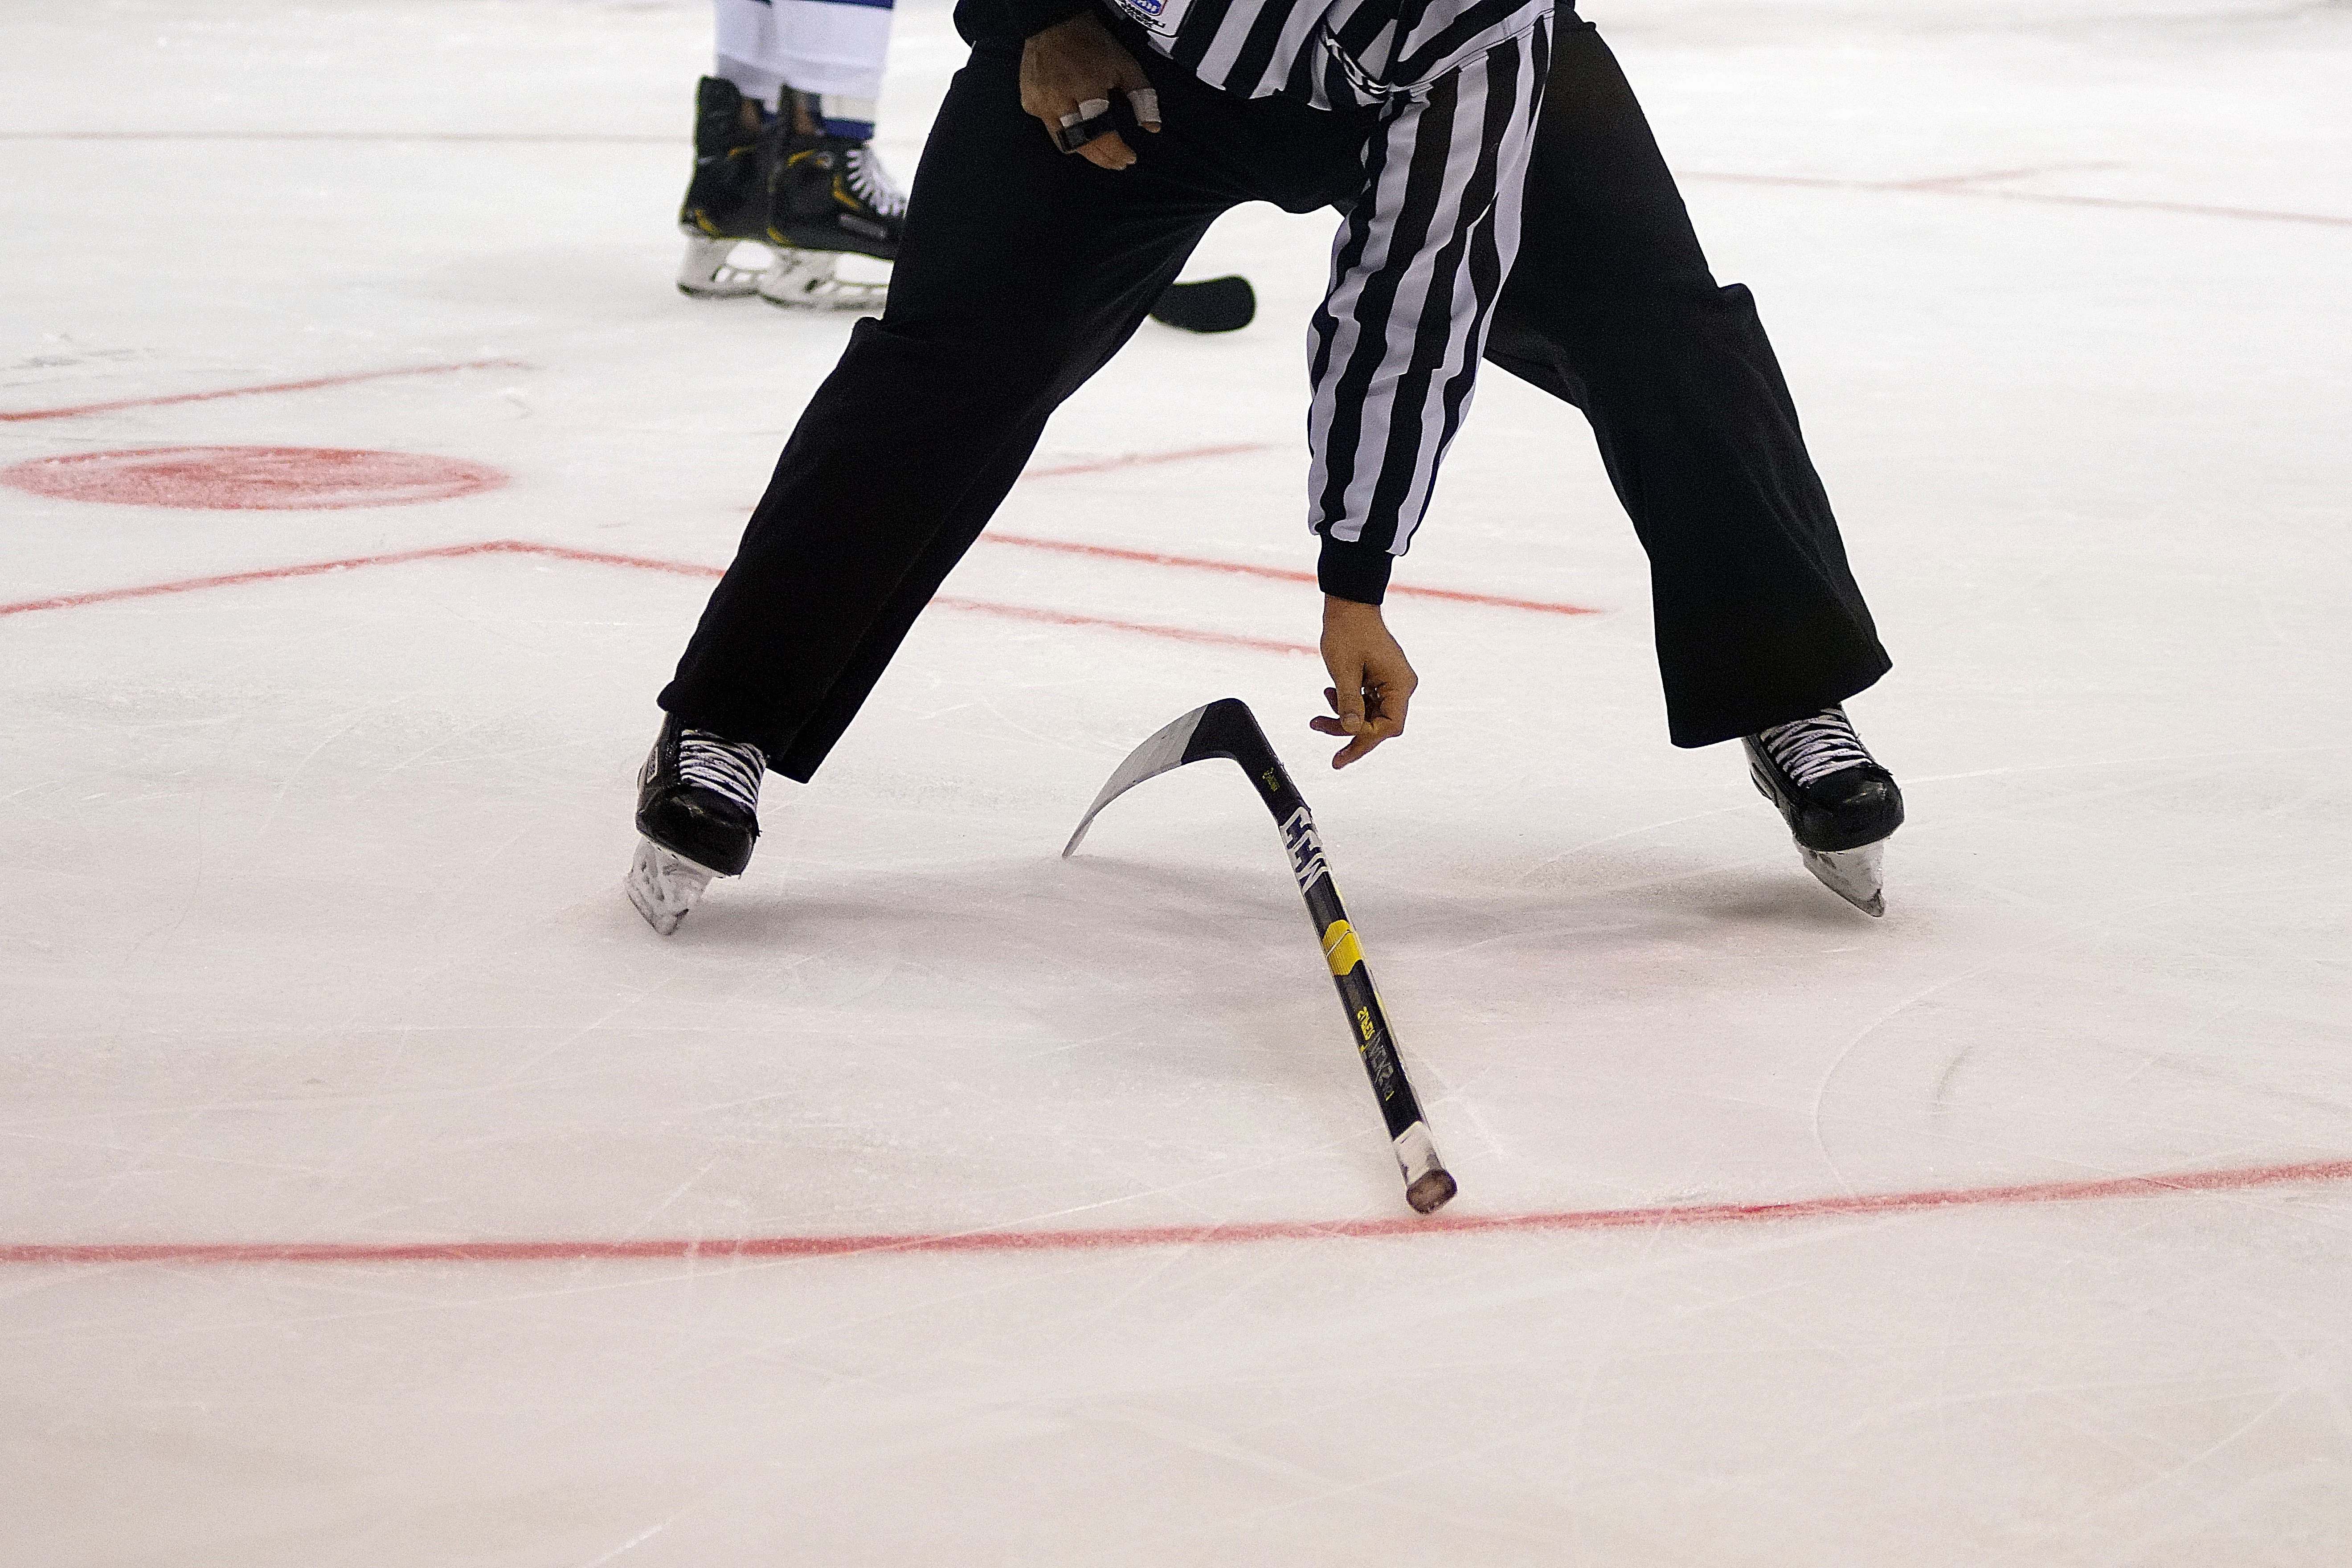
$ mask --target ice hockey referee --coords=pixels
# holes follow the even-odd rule
[[[1244,201],[1343,214],[1328,289],[1310,331],[1310,522],[1320,536],[1324,645],[1351,754],[1360,755],[1400,729],[1414,679],[1379,610],[1389,571],[1428,506],[1440,461],[1468,405],[1491,312],[1517,247],[1521,196],[1549,59],[1551,0],[961,0],[956,18],[973,52],[949,89],[919,166],[885,315],[858,322],[842,359],[806,408],[660,703],[668,716],[641,779],[631,898],[657,931],[673,931],[714,876],[740,874],[755,847],[758,784],[768,768],[805,782],[845,729],[924,606],[1002,503],[1055,409],[1128,341],[1215,217]]]

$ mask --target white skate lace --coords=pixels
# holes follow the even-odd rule
[[[1801,787],[1836,772],[1861,765],[1872,765],[1874,760],[1863,745],[1841,707],[1832,706],[1815,715],[1759,731],[1755,739],[1780,770]]]
[[[754,744],[731,742],[706,731],[688,729],[680,736],[679,770],[685,783],[709,790],[756,814],[761,778],[765,769],[764,752]]]
[[[882,217],[894,218],[903,215],[907,205],[906,196],[894,184],[868,143],[859,143],[848,148],[845,157],[845,174],[850,190]]]

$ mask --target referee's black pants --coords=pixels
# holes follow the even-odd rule
[[[1115,111],[1139,160],[1127,171],[1108,172],[1059,150],[1019,102],[1019,46],[982,41],[950,86],[913,182],[908,225],[882,319],[859,321],[840,362],[809,403],[749,524],[736,559],[714,593],[661,704],[687,724],[762,747],[774,771],[806,781],[846,727],[925,605],[997,509],[1034,450],[1049,414],[1126,343],[1217,216],[1255,199],[1303,213],[1350,199],[1362,183],[1360,155],[1373,117],[1320,111],[1284,97],[1251,100],[1217,91],[1130,36],[1126,40],[1160,92],[1164,131],[1139,132],[1121,100]]]
[[[925,150],[884,318],[857,323],[844,358],[810,402],[660,703],[688,724],[761,746],[774,770],[804,782],[822,764],[920,613],[1017,479],[1052,411],[1127,342],[1216,216],[1249,199],[1306,212],[1351,196],[1370,119],[1223,94],[1138,44],[1133,51],[1161,93],[1163,133],[1128,132],[1142,158],[1118,174],[1059,153],[1018,103],[1018,46],[982,43],[951,84]],[[1717,289],[1638,106],[1597,33],[1564,16],[1534,160],[1518,259],[1498,304],[1487,358],[1585,410],[1618,490],[1651,557],[1659,653],[1675,743],[1703,746],[1810,712],[1866,687],[1887,669],[1770,349],[1744,288]]]
[[[1562,12],[1527,191],[1520,250],[1496,310],[1486,358],[1581,408],[1593,428],[1611,479],[1651,560],[1655,640],[1675,744],[1704,746],[1816,711],[1871,685],[1891,667],[1844,555],[1834,517],[1804,445],[1793,404],[1748,289],[1717,286],[1643,115],[1611,52],[1591,25]]]

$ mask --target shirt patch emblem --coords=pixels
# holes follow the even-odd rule
[[[1176,26],[1165,16],[1171,0],[1114,0],[1115,6],[1157,36],[1164,37],[1174,37]]]

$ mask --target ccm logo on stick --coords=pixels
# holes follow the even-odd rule
[[[1282,830],[1290,856],[1298,887],[1303,893],[1316,881],[1328,877],[1328,868],[1318,836],[1307,809],[1302,806],[1283,824]]]

